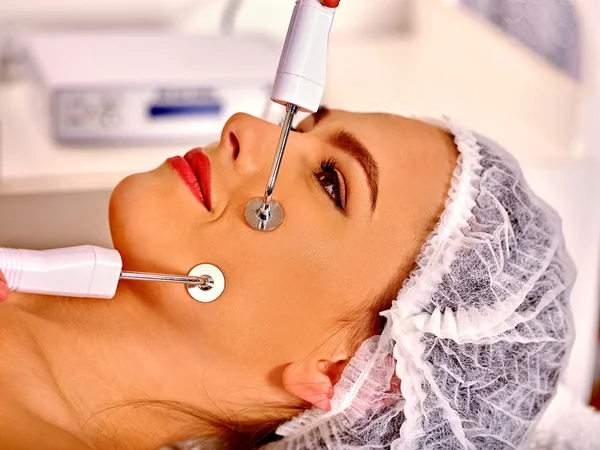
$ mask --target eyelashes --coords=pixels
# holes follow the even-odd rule
[[[320,170],[313,172],[317,180],[340,211],[345,212],[346,206],[346,183],[343,175],[339,170],[337,161],[332,158],[324,159],[320,164]]]
[[[338,168],[338,162],[333,157],[322,160],[319,166],[319,170],[313,172],[315,177],[338,210],[345,213],[346,207],[346,200],[347,192],[345,179],[342,173]],[[294,126],[290,128],[292,132],[299,132],[298,128]],[[283,124],[283,118],[280,123],[281,127]]]

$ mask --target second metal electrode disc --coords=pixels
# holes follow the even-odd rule
[[[212,286],[208,289],[201,286],[196,286],[188,285],[187,289],[190,295],[196,300],[203,303],[209,303],[219,299],[225,288],[225,278],[222,272],[217,267],[210,264],[202,264],[195,267],[190,271],[189,276],[206,277],[212,281]]]

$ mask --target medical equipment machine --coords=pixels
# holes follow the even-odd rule
[[[202,264],[192,269],[188,276],[144,273],[123,271],[121,255],[115,250],[87,245],[83,246],[42,251],[0,248],[0,269],[5,275],[9,289],[15,292],[86,298],[113,298],[120,280],[151,281],[177,283],[185,284],[191,296],[200,302],[207,303],[216,300],[225,289],[225,278],[219,269],[209,264]]]
[[[286,106],[286,113],[277,149],[265,192],[264,197],[251,200],[246,207],[245,216],[248,223],[257,230],[268,231],[276,229],[283,221],[283,210],[280,204],[273,199],[273,192],[294,118],[298,111],[317,112],[322,99],[326,77],[326,65],[328,40],[336,9],[323,6],[319,0],[297,0],[281,57],[271,97],[272,101]]]
[[[279,53],[278,46],[262,35],[191,35],[162,31],[111,31],[32,31],[24,36],[23,45],[38,94],[34,106],[55,141],[64,145],[92,146],[160,144],[208,142],[218,139],[224,122],[234,113],[243,112],[268,119],[269,109],[269,96]]]

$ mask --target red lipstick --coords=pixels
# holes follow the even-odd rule
[[[194,149],[186,154],[184,157],[178,156],[168,159],[169,163],[188,187],[194,196],[210,211],[212,210],[211,181],[211,171],[209,158],[199,149]]]

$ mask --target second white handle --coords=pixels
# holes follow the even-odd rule
[[[115,250],[86,245],[77,247],[40,251],[18,249],[0,248],[0,270],[4,273],[10,290],[16,292],[62,296],[68,296],[90,298],[114,298],[122,268],[122,261],[119,253]]]

